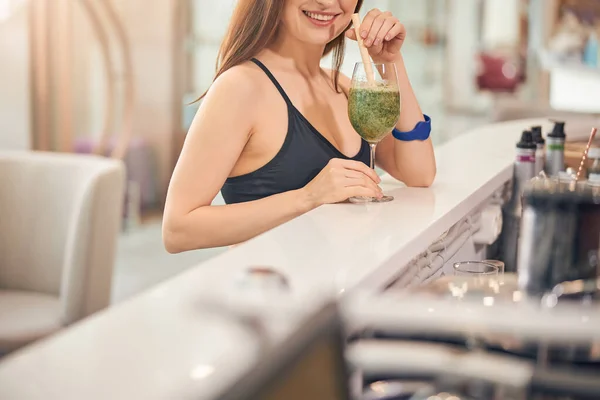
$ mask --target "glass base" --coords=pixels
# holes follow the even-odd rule
[[[353,197],[349,198],[349,201],[354,204],[378,203],[383,203],[390,202],[394,200],[394,196],[383,196],[382,198],[366,197],[361,196],[359,197]]]

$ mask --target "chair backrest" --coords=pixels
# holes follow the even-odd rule
[[[109,305],[112,273],[121,218],[125,183],[124,167],[122,162],[94,156],[35,152],[0,152],[0,288],[31,291],[60,296],[63,310],[63,320],[66,325]]]

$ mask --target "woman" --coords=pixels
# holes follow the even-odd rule
[[[382,196],[379,177],[370,169],[368,144],[354,131],[347,115],[349,78],[340,74],[345,38],[356,40],[354,29],[350,29],[352,14],[359,11],[363,0],[239,0],[221,48],[215,81],[205,96],[188,134],[169,187],[163,224],[163,239],[167,250],[172,253],[240,243],[324,204],[342,202],[353,196]],[[436,172],[431,139],[411,140],[411,131],[424,125],[424,118],[409,82],[400,50],[406,35],[403,25],[389,13],[371,10],[363,20],[360,31],[375,63],[392,62],[397,65],[403,102],[401,117],[395,132],[406,137],[389,136],[376,148],[379,167],[409,186],[426,187],[432,183]],[[331,72],[320,67],[321,57],[333,51],[334,68]],[[220,189],[227,206],[210,206]]]

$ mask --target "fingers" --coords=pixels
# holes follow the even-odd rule
[[[374,9],[367,14],[360,27],[360,31],[366,47],[378,46],[386,41],[390,41],[399,36],[405,32],[405,28],[391,12],[382,12],[378,9]],[[347,37],[356,41],[356,36],[355,32],[350,33],[348,30]]]
[[[375,171],[361,162],[352,160],[340,160],[344,168],[360,172],[367,176],[371,178],[371,180],[377,184],[381,182],[380,178]]]
[[[396,38],[399,38],[403,39],[406,35],[406,29],[404,25],[397,20],[395,20],[395,24],[390,29],[387,34],[385,38],[386,41],[390,41]]]
[[[367,189],[374,194],[371,195],[376,196],[384,195],[382,189],[371,180],[368,178],[363,178],[361,179],[348,179],[348,183],[347,183],[346,187],[362,187]]]
[[[357,40],[356,33],[354,28],[350,28],[350,29],[346,31],[346,37],[352,40]]]
[[[360,32],[361,36],[364,40],[365,46],[369,46],[373,43],[367,44],[367,41],[370,40],[370,36],[375,20],[382,14],[380,10],[376,9],[372,9],[374,10],[369,11],[363,20],[360,27]],[[376,27],[377,31],[372,35],[376,35],[382,25]]]
[[[347,169],[344,170],[344,175],[346,178],[355,179],[364,179],[362,178],[368,179],[372,181],[372,179],[371,179],[361,172],[353,170]]]
[[[345,170],[346,179],[345,184],[346,187],[357,186],[362,186],[370,189],[378,193],[382,193],[381,188],[369,177],[361,172],[356,171],[352,170]]]
[[[364,41],[365,46],[367,47],[380,45],[382,42],[382,40],[378,40],[381,32],[388,19],[385,13],[380,13],[373,21],[367,37]],[[385,37],[385,33],[381,33],[382,36]],[[391,27],[389,25],[388,29]]]
[[[393,18],[386,18],[383,23],[377,35],[373,44],[376,46],[381,45],[385,41],[389,41],[396,36],[392,36],[390,32],[395,26],[397,21]]]

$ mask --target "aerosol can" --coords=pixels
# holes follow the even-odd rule
[[[525,185],[528,181],[535,177],[536,155],[537,146],[533,139],[532,131],[525,131],[516,146],[516,156],[514,166],[514,172],[512,194],[510,199],[503,209],[503,227],[501,243],[501,257],[505,264],[505,270],[508,272],[515,272],[517,267],[517,254],[522,208],[522,196]]]
[[[535,160],[535,176],[539,175],[544,170],[545,164],[545,141],[542,135],[542,126],[534,126],[531,131],[533,137],[533,141],[536,145]]]
[[[552,131],[547,135],[546,142],[546,149],[545,170],[547,175],[553,177],[558,177],[561,171],[565,170],[564,152],[566,136],[565,131],[565,122],[555,122],[555,125]]]

